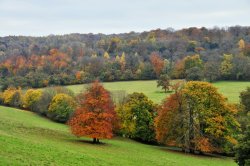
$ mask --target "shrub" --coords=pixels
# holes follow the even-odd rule
[[[42,115],[48,116],[52,116],[51,115],[51,114],[49,115],[48,110],[50,104],[54,96],[60,93],[66,94],[72,97],[74,97],[74,93],[70,90],[66,88],[62,87],[51,87],[49,88],[45,88],[42,92],[42,94],[40,98],[37,102],[34,103],[33,107],[34,111]]]
[[[3,100],[4,104],[9,105],[7,106],[20,107],[22,106],[22,97],[21,88],[15,88],[11,87],[9,88],[4,91],[2,97],[3,95]]]
[[[40,99],[42,95],[42,90],[38,90],[30,89],[28,90],[27,90],[23,98],[23,105],[24,103],[23,107],[26,108],[30,109],[28,110],[34,111],[34,106]]]
[[[48,117],[52,119],[53,120],[60,122],[66,122],[69,118],[75,109],[76,105],[74,98],[66,94],[60,93],[54,96],[49,106],[48,111]]]

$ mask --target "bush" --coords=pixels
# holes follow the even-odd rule
[[[52,119],[53,120],[60,122],[66,122],[74,111],[76,106],[76,104],[73,97],[70,96],[66,94],[60,93],[54,96],[49,106],[48,113],[48,117]]]
[[[2,97],[3,95],[3,100],[4,104],[9,105],[7,106],[20,107],[22,106],[22,96],[21,89],[19,88],[15,88],[11,87],[9,88],[4,91]]]
[[[37,102],[34,103],[33,107],[35,112],[39,113],[39,114],[47,116],[48,112],[48,109],[49,105],[53,98],[56,94],[52,91],[48,90],[50,89],[46,89],[42,91],[42,94],[40,98]]]
[[[27,90],[23,98],[23,105],[24,103],[23,107],[28,109],[32,111],[35,111],[34,108],[35,110],[34,106],[40,99],[42,95],[42,90],[38,90],[31,89]]]
[[[60,93],[66,94],[72,97],[74,97],[74,93],[70,90],[66,88],[62,87],[53,87],[51,88],[45,88],[42,92],[42,94],[40,98],[37,102],[34,103],[33,107],[34,111],[42,115],[49,116],[51,116],[52,115],[49,115],[48,110],[50,104],[54,96]]]

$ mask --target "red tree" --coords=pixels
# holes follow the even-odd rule
[[[157,76],[159,76],[163,70],[164,68],[164,60],[160,57],[158,53],[154,52],[153,52],[150,57],[150,60],[154,70]]]
[[[113,127],[114,121],[116,118],[116,114],[114,110],[114,105],[111,99],[109,92],[106,90],[104,88],[98,81],[95,81],[87,91],[87,92],[81,95],[80,96],[78,102],[79,100],[79,106],[76,110],[73,116],[69,121],[68,124],[70,125],[72,133],[77,136],[80,137],[80,136],[84,136],[92,138],[94,143],[99,143],[99,139],[104,138],[112,138],[113,134]]]

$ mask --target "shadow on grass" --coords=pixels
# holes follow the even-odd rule
[[[206,158],[231,158],[231,157],[218,154],[204,153],[194,152],[196,153],[183,152],[180,148],[174,147],[169,147],[159,146],[162,148],[160,148],[162,151],[169,152],[182,155],[186,155],[191,157]]]
[[[100,146],[109,146],[109,144],[102,142],[102,141],[101,139],[99,143],[94,143],[90,138],[89,140],[85,139],[67,139],[66,141],[73,143],[75,143],[85,145],[83,144],[87,145]]]
[[[170,94],[174,92],[175,91],[170,90],[166,92],[164,90],[162,91],[154,91],[154,93],[163,94]]]

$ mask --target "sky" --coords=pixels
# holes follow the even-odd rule
[[[0,0],[0,36],[16,35],[35,36],[45,36],[53,34],[58,35],[73,33],[102,33],[106,34],[132,32],[130,31],[141,32],[159,28],[162,29],[173,28],[176,30],[191,27],[202,27],[213,28],[214,26],[225,27],[238,25],[245,26],[250,26],[250,0]]]

